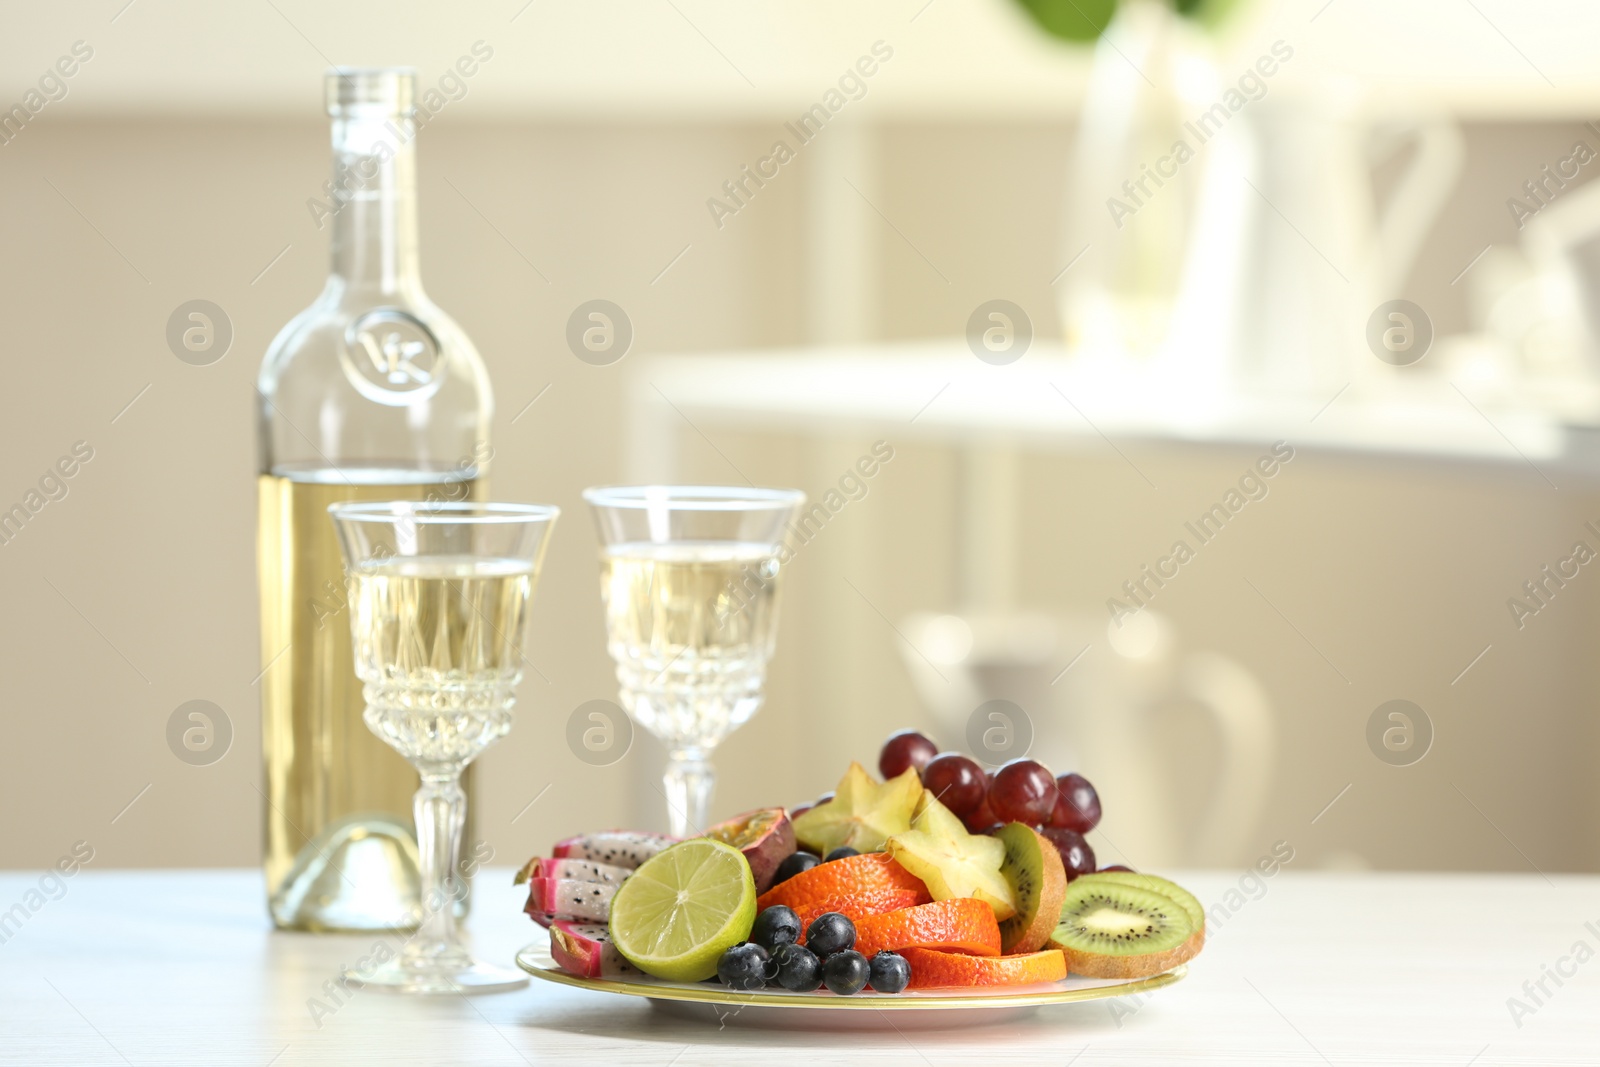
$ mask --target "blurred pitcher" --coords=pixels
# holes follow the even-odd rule
[[[1257,852],[1256,836],[1271,779],[1276,734],[1273,713],[1261,684],[1237,662],[1212,652],[1182,652],[1171,624],[1148,608],[1114,626],[1090,616],[1030,613],[918,614],[905,621],[903,656],[918,694],[937,719],[944,736],[990,766],[1025,753],[1060,773],[1079,771],[1098,788],[1106,815],[1097,833],[1101,864],[1125,862],[1137,869],[1179,866],[1216,866],[1246,861]],[[1192,747],[1166,727],[1184,707],[1202,710],[1216,734],[1219,757],[1213,767],[1194,768]],[[993,701],[1009,701],[1021,710],[1021,722],[1005,721],[1015,717]]]
[[[1400,297],[1422,243],[1456,185],[1465,149],[1457,125],[1441,117],[1376,122],[1352,90],[1328,83],[1317,87],[1283,85],[1248,106],[1214,147],[1199,195],[1197,230],[1189,250],[1165,359],[1169,372],[1201,383],[1227,379],[1246,386],[1325,397],[1349,383],[1392,373],[1366,355],[1363,331],[1377,305]],[[1409,140],[1415,147],[1380,209],[1374,189],[1374,166],[1384,149]]]

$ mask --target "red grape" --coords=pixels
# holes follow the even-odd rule
[[[968,832],[976,834],[987,834],[991,827],[997,827],[1002,825],[995,817],[988,803],[987,794],[976,807],[962,818]]]
[[[920,774],[929,761],[938,753],[937,745],[930,739],[918,731],[906,729],[898,731],[891,735],[882,747],[878,764],[880,772],[885,780],[897,777],[909,767],[915,767]]]
[[[1091,783],[1076,772],[1060,776],[1056,780],[1057,794],[1049,821],[1050,826],[1074,830],[1080,833],[1085,833],[1095,828],[1101,820],[1102,810],[1098,795]]]
[[[1055,845],[1061,857],[1069,881],[1081,875],[1093,872],[1096,868],[1096,860],[1093,851],[1081,834],[1073,830],[1056,827],[1047,827],[1040,833]]]
[[[834,799],[835,793],[830,791],[812,801],[804,803],[788,810],[791,820],[797,818],[805,812],[830,802]]]
[[[981,767],[969,757],[959,753],[951,752],[933,757],[922,771],[923,785],[956,816],[964,818],[977,809],[985,800],[985,780]],[[992,814],[985,824],[995,821]]]
[[[1056,782],[1049,770],[1037,761],[1026,759],[1015,759],[1001,766],[995,775],[988,796],[990,808],[998,819],[1004,822],[1021,822],[1031,826],[1045,824],[1050,818],[1056,802]]]
[[[1137,873],[1131,868],[1127,866],[1118,864],[1106,866],[1099,869],[1099,873],[1116,872]]]

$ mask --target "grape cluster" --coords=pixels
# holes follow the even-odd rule
[[[1037,828],[1059,851],[1069,879],[1096,870],[1096,857],[1083,835],[1097,826],[1102,817],[1101,802],[1092,784],[1077,772],[1056,776],[1039,761],[1023,758],[1011,760],[989,775],[973,758],[958,752],[940,752],[935,742],[916,730],[901,730],[888,737],[879,756],[879,770],[887,780],[915,767],[923,783],[974,834],[990,834],[1009,822],[1020,822]]]

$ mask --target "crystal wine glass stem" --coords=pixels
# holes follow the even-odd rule
[[[423,773],[422,783],[413,800],[422,878],[421,901],[424,916],[416,934],[406,945],[403,956],[409,965],[421,967],[465,965],[468,958],[458,939],[454,905],[464,892],[464,885],[456,876],[466,804],[465,794],[460,786],[460,767],[441,773]]]
[[[672,835],[682,838],[703,834],[707,825],[709,803],[715,782],[715,773],[706,751],[695,749],[677,749],[669,752],[668,764],[663,779]]]

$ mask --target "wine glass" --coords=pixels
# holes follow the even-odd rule
[[[791,551],[783,545],[784,534],[806,497],[798,490],[694,486],[593,487],[583,493],[593,510],[601,543],[601,589],[606,615],[609,652],[615,661],[624,710],[665,744],[669,758],[663,781],[672,834],[682,837],[703,832],[715,778],[710,756],[717,744],[752,715],[762,703],[766,667],[775,643],[780,575]]]
[[[459,938],[453,906],[466,889],[457,874],[466,801],[458,780],[466,765],[510,730],[516,687],[522,676],[525,616],[558,508],[538,505],[398,502],[335,503],[328,509],[338,533],[346,569],[356,672],[363,684],[366,726],[414,765],[422,779],[413,804],[422,871],[422,917],[418,929],[396,957],[374,969],[347,972],[346,977],[363,984],[414,993],[483,992],[515,988],[527,983],[525,974],[473,961]]]

